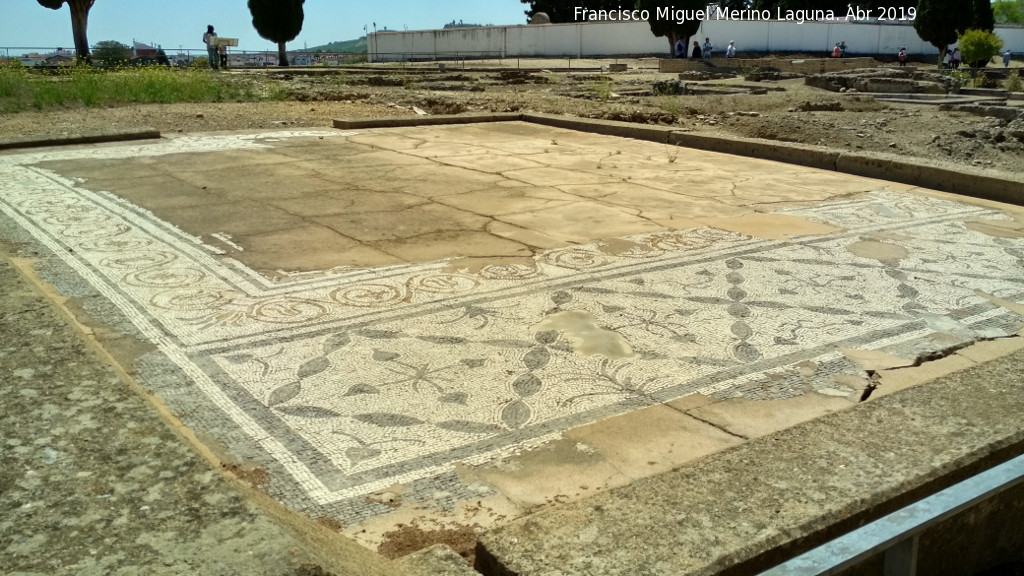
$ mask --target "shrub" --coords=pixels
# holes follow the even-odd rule
[[[1007,91],[1020,92],[1024,91],[1024,84],[1019,75],[1018,71],[1014,70],[1009,75],[1004,86]]]
[[[968,30],[959,36],[959,47],[963,56],[963,61],[967,63],[972,67],[984,67],[995,56],[1001,52],[1003,44],[1001,39],[992,33],[980,30]]]

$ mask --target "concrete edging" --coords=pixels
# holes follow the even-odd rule
[[[104,143],[150,139],[158,139],[162,136],[159,130],[148,128],[141,128],[136,130],[82,134],[54,137],[56,136],[33,136],[18,138],[0,139],[0,150],[85,144]]]
[[[521,115],[516,113],[486,113],[482,114],[450,115],[400,117],[384,118],[366,118],[346,120],[336,118],[333,122],[334,128],[347,130],[356,129],[423,126],[513,121],[521,120]]]

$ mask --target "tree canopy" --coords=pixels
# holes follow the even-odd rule
[[[919,0],[914,27],[920,37],[937,48],[941,56],[949,45],[955,42],[959,34],[968,28],[973,20],[973,8],[971,0]]]
[[[575,13],[576,7],[582,7],[583,3],[578,0],[520,0],[522,4],[527,4],[529,8],[525,13],[528,19],[538,12],[543,12],[548,15],[552,23],[569,23],[575,21]],[[588,0],[585,4],[586,9],[599,10],[616,9],[620,7],[629,8],[632,3],[628,0],[624,2],[612,0]]]
[[[995,22],[1002,24],[1024,24],[1024,0],[997,0],[991,4],[993,10]]]
[[[54,10],[58,10],[67,2],[71,12],[73,33],[76,52],[76,58],[86,62],[90,60],[90,50],[87,38],[88,13],[96,0],[36,0],[42,6]]]
[[[973,0],[973,18],[969,28],[989,32],[993,31],[995,22],[993,9],[990,0]]]
[[[97,43],[93,46],[92,55],[93,61],[103,66],[114,66],[126,63],[131,60],[133,56],[133,52],[132,48],[122,43],[115,41],[102,41]]]
[[[305,0],[248,0],[248,6],[253,19],[253,26],[261,37],[278,44],[279,56],[279,66],[289,66],[285,47],[286,43],[295,39],[301,31],[304,18],[303,5]]]
[[[690,49],[689,45],[690,39],[700,28],[701,20],[685,20],[681,24],[669,19],[658,19],[656,15],[659,6],[664,6],[664,0],[637,0],[637,8],[646,9],[651,13],[649,22],[652,33],[657,37],[664,37],[668,38],[670,54],[677,40],[683,39],[688,53]],[[679,0],[671,6],[676,10],[704,10],[707,4],[704,0]]]

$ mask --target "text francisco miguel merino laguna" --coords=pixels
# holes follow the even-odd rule
[[[853,21],[877,18],[881,20],[913,20],[917,14],[915,8],[883,8],[877,9],[881,14],[874,14],[875,10],[849,6],[846,14],[837,14],[831,10],[783,10],[777,7],[774,17],[770,10],[742,9],[729,9],[718,6],[712,6],[699,10],[691,10],[677,9],[672,6],[658,6],[653,17],[658,20],[671,21],[682,24],[688,21],[731,20],[749,21],[754,20],[779,20],[803,23],[807,21]],[[651,21],[651,11],[644,9],[628,9],[594,10],[577,6],[575,10],[575,21]]]

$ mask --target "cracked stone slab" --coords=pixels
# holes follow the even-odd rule
[[[0,155],[0,210],[103,297],[158,351],[142,374],[178,374],[180,379],[161,396],[188,424],[268,471],[270,493],[298,512],[334,518],[354,534],[373,519],[422,511],[463,512],[476,521],[464,503],[487,500],[508,519],[540,501],[576,496],[558,493],[565,477],[538,493],[516,492],[490,471],[516,454],[579,433],[580,441],[553,445],[612,484],[645,475],[627,453],[593,425],[667,404],[701,440],[680,443],[678,453],[702,454],[757,430],[729,430],[730,413],[681,400],[745,398],[753,412],[808,394],[830,407],[854,402],[862,369],[841,348],[914,358],[946,336],[941,346],[1017,332],[1021,315],[999,303],[1024,299],[1024,240],[966,226],[967,221],[1013,222],[998,210],[883,189],[874,181],[849,177],[818,196],[829,200],[808,207],[801,177],[821,177],[818,171],[697,151],[672,159],[660,145],[513,123],[502,125],[216,135],[178,138],[156,143]],[[152,204],[153,194],[132,194],[133,178],[111,178],[120,165],[181,176],[191,194],[209,194],[252,210],[235,216],[228,208],[193,217],[208,208]],[[722,179],[755,182],[760,170],[771,215],[687,193],[708,166]],[[396,198],[396,210],[373,219],[355,209],[319,215],[306,196],[384,209]],[[217,178],[217,166],[234,157],[261,167],[283,166],[280,181],[270,169],[259,169],[251,196],[242,170]],[[544,168],[476,161],[457,167],[440,162],[444,157],[520,155]],[[527,201],[518,213],[478,206],[490,189],[499,204],[511,198],[556,201],[545,209]],[[646,218],[644,209],[674,214],[672,190],[678,190],[678,214],[694,216],[680,229]],[[547,158],[560,148],[573,159],[573,170]],[[668,465],[667,454],[652,454],[651,473]],[[798,411],[792,402],[777,419],[794,422]],[[657,176],[657,186],[647,187],[632,172]]]

